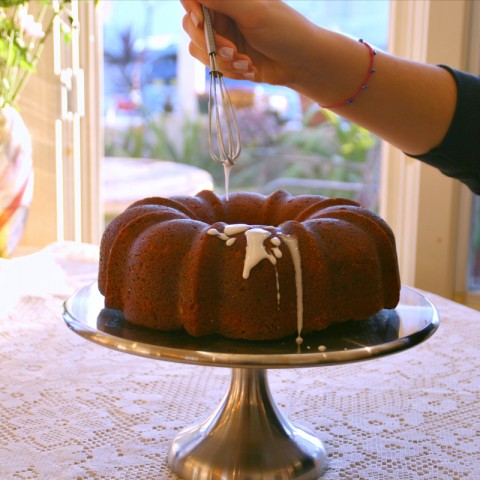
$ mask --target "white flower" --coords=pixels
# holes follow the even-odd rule
[[[19,19],[20,25],[26,35],[28,35],[33,38],[40,39],[45,35],[43,31],[42,24],[35,21],[34,15],[28,14],[22,10],[19,14]]]

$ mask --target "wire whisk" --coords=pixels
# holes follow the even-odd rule
[[[212,159],[226,166],[233,166],[241,151],[241,144],[239,131],[233,106],[227,89],[223,79],[223,75],[218,68],[216,48],[209,8],[202,6],[204,18],[205,35],[210,62],[210,82],[208,112],[209,118],[209,140],[210,154]]]

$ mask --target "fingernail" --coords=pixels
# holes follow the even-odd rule
[[[254,80],[255,78],[255,74],[252,72],[248,72],[243,74],[243,77],[249,80]]]
[[[248,61],[244,60],[238,60],[234,62],[233,63],[233,68],[240,71],[247,71],[248,69]]]
[[[199,19],[195,13],[193,12],[191,12],[190,15],[191,19],[194,24],[197,29],[199,25]]]
[[[234,53],[234,49],[229,47],[221,47],[219,50],[219,54],[223,59],[227,60],[231,60],[233,57]]]

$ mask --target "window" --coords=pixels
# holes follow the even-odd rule
[[[480,197],[474,195],[464,186],[460,192],[459,239],[457,253],[457,258],[456,299],[475,308],[480,309]],[[467,61],[467,70],[480,76],[480,6],[478,2],[471,2],[469,16],[470,20],[469,27],[469,39]]]
[[[181,30],[182,6],[176,2],[132,2],[121,0],[108,2],[104,23],[105,159],[106,169],[116,177],[115,192],[111,192],[112,178],[106,186],[106,222],[127,204],[118,198],[118,192],[124,188],[126,195],[132,192],[130,165],[138,172],[141,164],[160,171],[161,160],[192,165],[210,174],[216,191],[221,192],[224,186],[224,170],[209,157],[207,120],[208,70],[189,57],[185,36]],[[269,193],[281,187],[295,193],[313,193],[354,198],[373,209],[378,209],[378,186],[380,162],[380,142],[370,133],[327,112],[315,111],[315,105],[287,88],[225,79],[235,106],[242,139],[242,153],[230,178],[230,190],[256,191]],[[387,0],[330,1],[326,0],[295,0],[288,3],[313,21],[332,29],[346,32],[359,38],[367,38],[379,48],[387,49],[389,4]],[[143,177],[137,180],[146,188],[153,186],[150,169],[148,182]],[[162,194],[161,181],[157,180],[157,194]],[[138,195],[145,196],[145,188],[139,188]],[[125,168],[124,182],[121,174],[122,164]],[[145,159],[132,162],[137,157]],[[128,195],[130,203],[135,199]]]
[[[472,225],[471,234],[469,256],[468,278],[467,283],[469,292],[474,292],[480,295],[480,199],[477,195],[473,200],[471,224]]]
[[[458,241],[459,229],[458,223],[461,210],[458,202],[460,183],[442,175],[434,168],[409,158],[389,145],[384,145],[382,172],[382,202],[380,212],[395,232],[402,279],[402,283],[420,288],[450,298],[454,298],[457,261],[455,253],[459,249],[465,251]],[[435,64],[445,63],[457,68],[465,68],[464,59],[466,21],[469,17],[472,2],[460,0],[456,1],[423,1],[391,1],[390,51],[394,54],[411,59]]]
[[[462,189],[460,197],[466,198],[458,203],[459,186],[458,182],[445,178],[429,167],[406,157],[400,152],[387,145],[382,145],[381,194],[380,212],[395,231],[404,284],[418,287],[451,298],[470,301],[472,295],[467,293],[467,257],[471,243],[469,233],[473,215],[477,233],[472,238],[478,238],[478,203],[472,208],[472,195]],[[454,67],[465,68],[462,63],[465,44],[466,18],[470,19],[472,25],[480,25],[478,18],[473,12],[478,11],[478,3],[465,0],[426,1],[406,0],[391,0],[390,5],[389,48],[394,54],[432,63],[448,63]],[[22,245],[40,247],[58,238],[54,212],[58,212],[58,201],[69,202],[67,197],[60,199],[55,168],[54,123],[57,109],[52,107],[58,98],[54,91],[58,81],[52,78],[53,61],[46,50],[37,75],[32,78],[25,91],[22,108],[25,120],[31,123],[36,177],[34,199]],[[101,224],[100,182],[98,176],[100,152],[94,151],[102,145],[99,125],[102,115],[94,113],[101,103],[96,95],[97,79],[96,57],[100,51],[92,38],[102,38],[95,33],[96,17],[93,11],[93,2],[79,2],[81,37],[80,63],[85,72],[86,90],[86,116],[81,122],[82,128],[81,206],[82,226]],[[97,243],[100,239],[101,227],[89,230],[83,227],[80,240]],[[356,9],[357,2],[328,2],[330,8],[341,14],[341,3]],[[348,25],[344,30],[369,39],[376,28],[363,35]],[[356,11],[356,15],[367,17],[372,13],[369,0],[363,13]],[[135,2],[135,4],[173,5],[178,2]],[[478,279],[477,270],[471,269],[472,287]],[[75,240],[74,235],[67,231],[63,237],[67,240]],[[478,37],[470,40],[472,45],[480,45]],[[131,122],[133,115],[126,112],[124,117]],[[171,17],[171,24],[180,22]],[[172,121],[170,128],[178,128]],[[106,6],[110,2],[99,2]]]

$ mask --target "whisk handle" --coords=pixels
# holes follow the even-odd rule
[[[216,54],[216,48],[213,31],[212,23],[209,9],[202,5],[202,7],[204,18],[204,23],[205,35],[208,53],[209,55]]]

